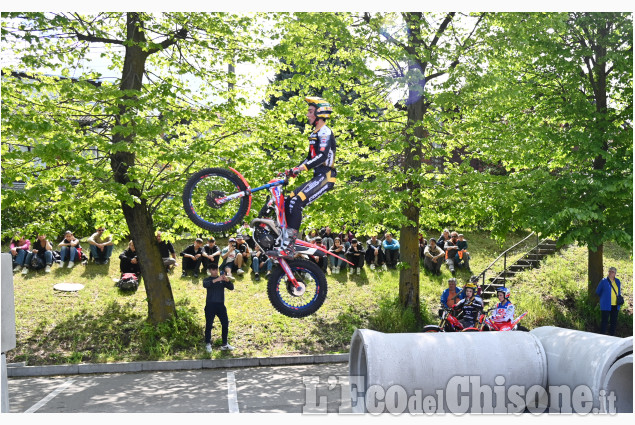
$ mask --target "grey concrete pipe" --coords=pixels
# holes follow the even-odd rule
[[[566,386],[572,391],[576,388],[589,387],[592,393],[593,408],[601,411],[610,406],[606,405],[611,390],[615,395],[615,406],[618,412],[632,412],[633,386],[632,354],[633,348],[633,337],[621,338],[586,332],[548,326],[535,329],[529,332],[538,338],[544,348],[547,358],[549,387]],[[564,407],[556,405],[552,401],[550,409],[557,410]],[[565,405],[563,412],[568,409]]]
[[[425,413],[457,413],[498,412],[513,413],[527,411],[544,411],[547,405],[547,359],[541,344],[535,336],[526,332],[499,332],[387,334],[365,329],[355,331],[351,341],[349,368],[351,384],[351,399],[354,412]]]

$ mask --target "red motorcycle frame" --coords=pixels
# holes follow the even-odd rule
[[[490,309],[485,312],[481,313],[478,318],[478,324],[474,327],[466,328],[462,331],[528,331],[528,329],[518,324],[527,314],[526,312],[519,316],[514,320],[502,322],[493,321],[487,314],[496,309]]]

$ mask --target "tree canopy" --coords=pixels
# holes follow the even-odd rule
[[[61,235],[67,227],[83,235],[104,224],[117,239],[125,237],[147,238],[157,229],[175,233],[201,233],[184,215],[179,195],[189,174],[206,166],[235,167],[255,186],[269,180],[273,173],[298,164],[306,154],[305,96],[320,94],[335,107],[330,125],[336,134],[338,181],[335,188],[305,211],[304,227],[348,225],[362,235],[387,230],[400,233],[403,248],[402,303],[418,309],[418,263],[416,237],[421,228],[482,227],[503,240],[509,230],[526,229],[589,246],[592,269],[597,271],[602,244],[610,239],[632,248],[632,14],[618,13],[296,13],[242,14],[214,13],[2,13],[2,55],[13,58],[2,68],[2,237],[45,230],[49,235]],[[255,117],[244,110],[254,103],[254,75],[241,78],[230,64],[240,68],[255,63],[276,72],[259,104],[270,101]],[[108,65],[109,76],[92,65],[97,61]],[[254,212],[265,200],[255,196]]]

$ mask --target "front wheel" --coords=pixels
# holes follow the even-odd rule
[[[443,332],[443,331],[439,326],[435,325],[427,325],[423,327],[422,333],[434,333]]]
[[[515,330],[517,331],[528,332],[529,332],[529,329],[523,326],[519,325],[518,324]]]
[[[249,207],[250,195],[242,196],[220,204],[216,201],[229,195],[247,190],[246,185],[236,174],[229,170],[221,168],[208,168],[200,171],[191,176],[186,183],[182,196],[184,208],[187,215],[196,225],[212,232],[220,232],[228,230],[238,225],[245,216]]]
[[[293,260],[287,262],[295,278],[299,284],[298,289],[288,279],[284,271],[281,266],[276,267],[272,272],[268,281],[268,296],[273,307],[282,314],[294,318],[300,318],[308,316],[316,312],[322,305],[326,299],[327,291],[327,284],[326,277],[321,269],[316,263],[306,260]]]

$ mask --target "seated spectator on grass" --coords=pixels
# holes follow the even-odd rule
[[[220,249],[215,243],[215,237],[209,237],[207,245],[204,246],[202,250],[202,256],[203,258],[202,263],[205,270],[209,270],[209,264],[213,263],[218,266],[221,253]]]
[[[249,225],[246,221],[243,221],[242,225],[238,231],[237,233],[243,236],[244,240],[247,244],[249,246],[250,250],[254,250],[255,248],[255,242],[253,239],[253,232]]]
[[[240,275],[244,274],[244,270],[242,268],[243,264],[247,265],[251,257],[251,251],[248,246],[241,234],[236,235],[236,247],[240,253],[236,258],[235,262],[237,267],[236,272]]]
[[[78,239],[74,237],[73,233],[69,229],[65,233],[64,239],[57,245],[60,247],[60,266],[61,268],[68,257],[68,269],[73,268],[75,262],[80,261],[81,251],[81,247]]]
[[[228,277],[233,278],[231,272],[237,270],[237,266],[235,262],[237,257],[241,255],[239,250],[236,247],[236,239],[232,237],[233,238],[229,238],[228,245],[227,247],[222,249],[221,252],[222,263],[220,267],[221,271],[225,273]]]
[[[357,273],[359,275],[361,274],[361,270],[364,264],[364,251],[361,245],[356,238],[351,240],[351,244],[350,248],[346,251],[346,258],[354,265],[349,268],[349,274]]]
[[[328,264],[328,260],[327,260],[326,256],[311,256],[311,258],[326,274]],[[327,247],[324,244],[322,238],[319,236],[315,238],[314,242],[315,244],[323,249],[328,251]]]
[[[442,233],[436,241],[438,247],[444,250],[445,252],[445,242],[451,239],[449,229],[445,228]]]
[[[464,234],[458,234],[458,238],[457,243],[458,251],[455,257],[455,265],[458,267],[467,269],[467,271],[471,273],[471,270],[469,264],[470,256],[468,250],[467,252],[468,247],[468,243],[464,238]]]
[[[453,231],[449,240],[445,241],[444,247],[446,263],[450,271],[454,275],[456,272],[456,264],[455,260],[458,259],[458,251],[459,249],[457,244],[458,240],[458,233]]]
[[[306,236],[305,239],[307,242],[314,243],[315,238],[318,237],[318,233],[316,229],[311,229]]]
[[[325,245],[327,250],[330,250],[333,245],[336,235],[333,234],[330,227],[326,226],[323,233],[320,235],[322,239],[323,244]]]
[[[89,237],[87,241],[89,245],[90,254],[93,260],[96,264],[107,264],[112,253],[114,245],[111,234],[105,237],[103,235],[106,230],[104,226],[101,226],[96,229],[96,232]]]
[[[129,242],[128,248],[121,253],[119,257],[120,261],[120,271],[122,274],[127,273],[133,273],[138,275],[136,276],[140,276],[140,267],[134,243],[131,239]]]
[[[157,231],[156,238],[164,266],[169,269],[178,266],[178,263],[176,257],[175,250],[173,246],[170,241],[166,241],[162,239],[162,232]]]
[[[341,239],[342,243],[342,244],[345,248],[346,252],[350,247],[351,245],[349,237],[347,234],[344,234]]]
[[[373,270],[377,267],[383,267],[383,270],[387,270],[385,262],[385,254],[383,250],[381,241],[376,237],[378,236],[374,235],[367,242],[367,248],[365,252],[365,259],[366,263],[370,265],[370,269]]]
[[[382,243],[386,258],[386,263],[388,268],[395,269],[398,262],[400,258],[400,251],[399,253],[400,246],[398,240],[394,239],[391,233],[386,233],[384,241]]]
[[[350,230],[346,230],[346,225],[342,225],[342,230],[338,237],[339,237],[346,250],[350,249],[351,242],[355,237],[354,233]]]
[[[418,237],[419,247],[419,255],[420,259],[423,259],[425,255],[424,252],[425,252],[425,248],[427,245],[427,240],[424,238],[422,233],[419,233]]]
[[[329,251],[338,256],[339,257],[344,258],[346,251],[339,237],[334,238],[334,245]],[[331,269],[332,273],[340,273],[340,267],[345,262],[341,259],[333,256],[329,256],[331,263]]]
[[[30,240],[25,238],[21,233],[17,233],[11,241],[10,244],[10,250],[14,267],[13,272],[20,272],[25,264],[26,258],[29,252],[31,244]]]
[[[325,274],[328,267],[329,262],[327,253],[322,257],[316,257],[316,261],[318,265],[323,270]],[[327,251],[328,251],[328,247],[324,244],[324,240],[319,236],[315,239],[315,244],[321,248]]]
[[[200,238],[196,238],[194,243],[185,248],[179,255],[183,257],[182,266],[182,278],[186,277],[189,270],[193,271],[193,277],[198,278],[202,262],[202,252],[203,240]]]
[[[254,277],[255,281],[260,281],[260,274],[261,269],[266,269],[266,276],[270,275],[273,264],[271,259],[265,254],[259,246],[255,246],[257,247],[251,252],[252,256],[252,261],[251,266],[254,272]]]
[[[25,266],[21,274],[26,275],[29,269],[38,270],[44,268],[46,273],[50,272],[53,261],[53,251],[51,243],[47,239],[45,233],[39,233],[36,240],[31,247],[31,252],[28,253],[25,262]],[[34,255],[35,256],[39,257],[40,261],[38,266],[34,267],[32,263]]]
[[[443,262],[443,258],[445,254],[444,250],[437,246],[435,238],[430,238],[429,242],[424,251],[424,268],[430,271],[435,275],[440,275],[441,273],[440,269]]]

